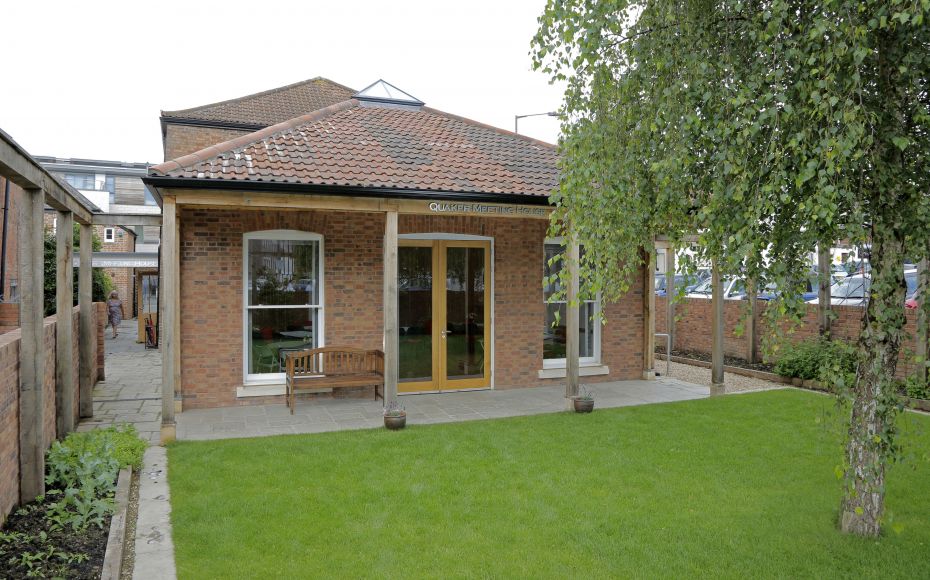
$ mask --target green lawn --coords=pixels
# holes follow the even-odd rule
[[[597,411],[592,415],[559,414],[478,422],[412,427],[400,432],[377,430],[213,442],[182,442],[170,446],[169,460],[176,559],[180,578],[376,577],[589,578],[618,577],[829,577],[914,578],[930,576],[930,420],[910,413],[900,420],[908,460],[890,470],[887,501],[891,521],[878,542],[840,535],[834,525],[841,490],[834,471],[841,458],[840,417],[831,398],[794,391],[774,391],[679,403]]]

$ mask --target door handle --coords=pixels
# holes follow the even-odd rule
[[[447,338],[448,335],[452,333],[451,332],[447,330],[442,330],[441,332],[441,336],[443,339]]]

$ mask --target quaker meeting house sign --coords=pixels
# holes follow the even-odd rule
[[[516,205],[510,204],[494,204],[451,202],[429,202],[428,207],[431,213],[446,213],[472,215],[491,215],[529,217],[548,217],[548,207]]]

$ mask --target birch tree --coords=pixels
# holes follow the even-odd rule
[[[563,106],[562,175],[552,230],[565,235],[565,223],[586,250],[581,269],[588,293],[599,292],[608,300],[620,298],[643,266],[643,253],[658,233],[679,241],[686,234],[700,233],[700,257],[718,262],[725,272],[745,275],[789,290],[797,286],[817,243],[845,239],[870,247],[872,282],[862,320],[856,379],[843,387],[851,402],[843,470],[844,491],[839,520],[843,531],[868,536],[879,534],[884,506],[885,470],[895,451],[896,366],[904,330],[904,255],[915,260],[926,254],[930,217],[928,155],[930,36],[925,20],[930,0],[739,1],[735,0],[549,0],[531,49],[535,67],[568,84]]]

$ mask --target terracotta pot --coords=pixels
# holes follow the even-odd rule
[[[406,414],[399,416],[385,416],[384,421],[385,427],[390,430],[399,430],[404,428],[406,423]]]
[[[573,403],[575,412],[580,413],[592,413],[594,406],[594,399],[586,399],[574,398]]]

